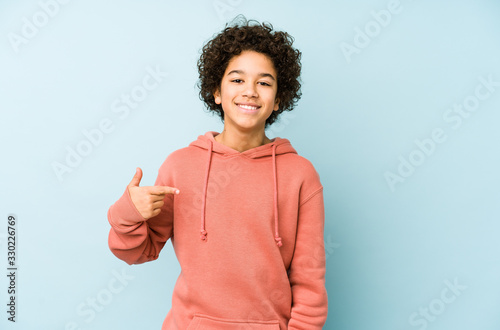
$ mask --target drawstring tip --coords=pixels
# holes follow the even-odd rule
[[[201,231],[200,239],[206,242],[207,238],[207,232],[204,230]]]
[[[277,246],[280,247],[282,246],[282,242],[280,241],[282,241],[281,237],[275,237],[275,241],[277,242]]]

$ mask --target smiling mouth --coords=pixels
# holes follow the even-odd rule
[[[245,111],[253,112],[257,111],[260,107],[261,106],[253,106],[240,104],[236,104],[238,107]]]

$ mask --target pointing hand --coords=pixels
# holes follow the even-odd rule
[[[138,167],[134,176],[128,186],[128,189],[132,202],[143,218],[148,219],[153,217],[159,214],[164,203],[164,198],[166,194],[178,194],[179,190],[175,188],[166,186],[146,186],[140,187],[139,185],[142,178],[142,170]]]

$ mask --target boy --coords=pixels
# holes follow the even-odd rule
[[[245,19],[241,25],[228,26],[205,45],[198,63],[200,96],[209,109],[220,116],[225,128],[221,133],[210,131],[200,136],[187,147],[172,152],[161,166],[154,187],[139,187],[143,172],[138,168],[134,177],[119,200],[109,208],[108,217],[110,225],[109,246],[114,255],[131,265],[156,260],[166,241],[170,239],[182,269],[174,288],[172,306],[163,323],[162,329],[322,329],[327,317],[328,305],[325,284],[324,217],[323,188],[318,174],[308,160],[298,155],[288,139],[276,137],[271,139],[265,136],[265,128],[274,122],[282,111],[291,111],[300,97],[300,52],[292,47],[293,39],[286,32],[274,31],[271,24],[253,25]]]

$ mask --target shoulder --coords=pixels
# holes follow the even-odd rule
[[[168,155],[165,161],[172,162],[177,162],[182,161],[188,158],[193,155],[193,148],[191,147],[183,147],[172,152]]]
[[[293,181],[295,186],[299,191],[299,195],[300,205],[302,205],[314,196],[323,191],[323,186],[321,182],[320,175],[311,161],[305,157],[294,153],[283,154],[284,166],[280,166],[280,172],[289,180]]]
[[[165,172],[174,170],[180,166],[185,166],[186,163],[192,160],[193,152],[192,148],[188,147],[183,147],[172,152],[167,156],[161,165],[159,169],[160,174]]]
[[[284,154],[285,158],[287,170],[300,175],[304,181],[312,184],[321,185],[320,181],[320,177],[318,172],[312,162],[308,159],[303,156],[293,153],[288,154]]]

